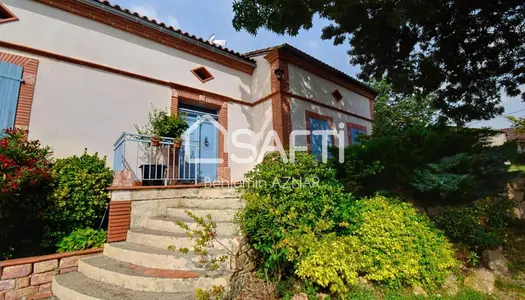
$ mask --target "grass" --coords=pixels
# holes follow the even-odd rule
[[[525,174],[525,165],[519,164],[512,164],[509,169],[508,172],[518,172],[522,174]]]
[[[525,284],[519,281],[506,279],[499,278],[496,280],[495,287],[499,289],[505,291],[510,291],[519,293],[523,293],[525,296]]]

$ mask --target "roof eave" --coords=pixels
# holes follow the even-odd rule
[[[204,43],[171,29],[162,26],[146,20],[142,18],[97,1],[87,0],[76,0],[85,4],[105,11],[119,16],[138,23],[140,24],[182,40],[200,47],[209,50],[237,61],[248,65],[255,68],[257,64],[249,58],[243,59],[243,58],[228,52],[220,49],[214,46]]]
[[[357,85],[373,94],[375,98],[375,96],[379,95],[377,91],[368,85],[348,75],[341,71],[336,69],[333,67],[310,55],[288,44],[283,44],[285,45],[278,46],[279,51],[289,51],[296,55],[297,55],[313,64],[317,65],[322,68],[337,75],[338,76]]]

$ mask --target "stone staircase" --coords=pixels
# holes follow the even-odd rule
[[[112,198],[132,199],[131,226],[125,242],[106,244],[103,255],[85,258],[79,261],[78,272],[68,273],[55,276],[52,286],[52,291],[56,298],[63,300],[91,300],[98,299],[117,300],[142,299],[146,300],[163,299],[179,300],[186,299],[193,299],[197,288],[210,288],[214,285],[226,286],[232,271],[230,263],[223,264],[217,271],[209,272],[199,262],[199,257],[193,253],[185,254],[167,251],[169,246],[193,248],[194,243],[174,221],[182,220],[192,228],[198,228],[197,224],[183,211],[189,210],[198,216],[211,215],[213,221],[217,222],[217,237],[223,244],[235,247],[240,242],[239,231],[233,222],[234,216],[242,203],[235,190],[224,188],[186,188],[184,189],[166,189],[130,191],[121,195],[113,193]],[[226,254],[225,250],[218,243],[210,252],[214,254]]]

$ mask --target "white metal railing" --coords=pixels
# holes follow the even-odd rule
[[[152,138],[152,136],[127,133],[123,133],[117,140],[114,145],[114,157],[113,168],[114,172],[123,170],[130,171],[136,183],[149,186],[170,185],[182,182],[197,182],[198,178],[198,165],[194,163],[189,163],[185,162],[184,151],[183,146],[176,147],[175,139],[171,138],[161,137],[157,140]],[[190,158],[197,151],[191,151]],[[193,150],[194,145],[190,145],[190,150]]]

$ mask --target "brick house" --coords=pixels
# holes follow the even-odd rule
[[[225,48],[103,1],[91,0],[0,0],[0,129],[14,126],[29,129],[31,138],[53,147],[56,158],[82,153],[86,149],[108,156],[109,164],[115,164],[113,153],[115,140],[124,132],[135,132],[134,124],[145,124],[151,106],[169,108],[173,112],[211,113],[222,126],[230,132],[240,129],[249,129],[261,135],[246,138],[244,142],[260,150],[264,135],[273,130],[285,148],[291,145],[290,132],[297,130],[329,129],[344,130],[344,144],[349,144],[358,134],[371,133],[375,92],[366,85],[294,47],[286,44],[242,54]],[[219,180],[240,180],[254,164],[240,164],[228,158],[232,155],[246,156],[249,150],[228,144],[223,133],[208,128],[196,143],[205,143],[222,161],[207,171]],[[306,146],[315,153],[319,141],[309,136],[298,136],[293,145]],[[339,143],[340,135],[333,138],[332,143]]]

